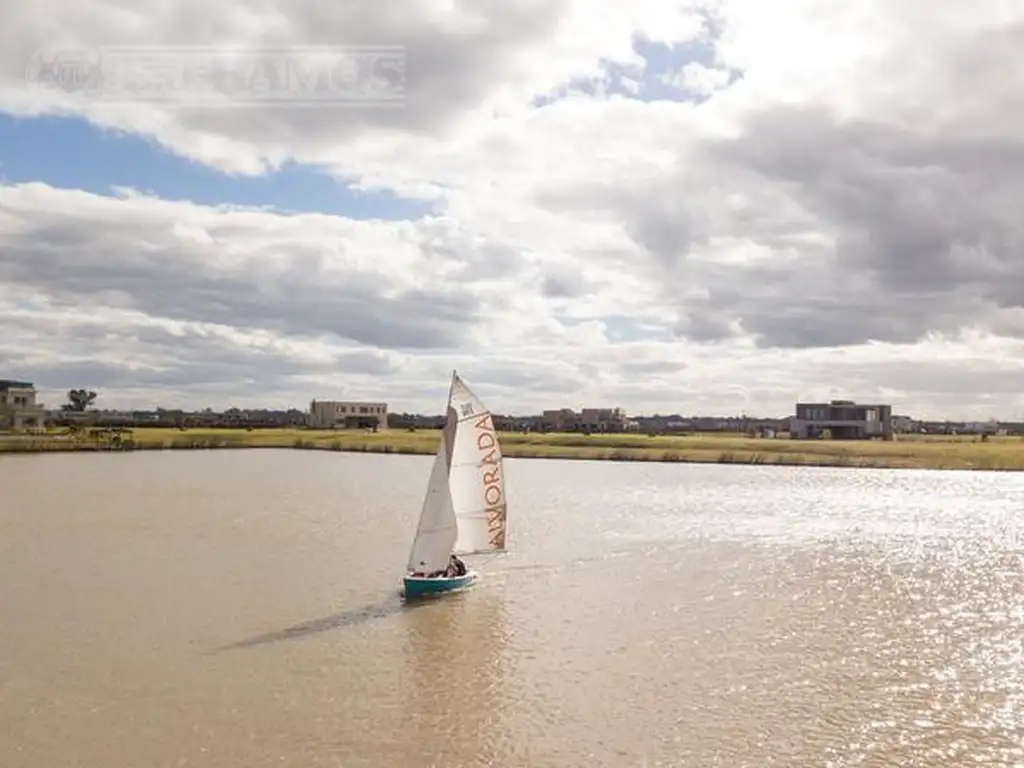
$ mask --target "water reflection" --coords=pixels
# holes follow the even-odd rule
[[[503,591],[480,584],[465,592],[423,603],[416,609],[404,614],[400,631],[406,634],[403,649],[403,703],[408,732],[405,742],[411,751],[407,755],[419,765],[494,765],[509,749],[505,681],[508,673],[505,649],[508,640]]]

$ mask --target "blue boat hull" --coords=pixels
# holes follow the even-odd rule
[[[408,576],[404,577],[404,594],[405,598],[428,597],[442,594],[464,588],[477,579],[478,575],[475,571],[470,570],[464,576],[450,577],[437,577],[433,578]]]

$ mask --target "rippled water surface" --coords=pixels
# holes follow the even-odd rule
[[[486,766],[951,766],[1024,764],[1024,529],[1024,475],[509,460],[510,554],[475,560],[485,579],[469,592],[424,606],[405,608],[396,596],[431,461],[427,458],[288,451],[221,451],[89,456],[0,456],[0,766],[7,768],[184,766],[258,768]]]

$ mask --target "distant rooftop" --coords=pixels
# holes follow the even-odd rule
[[[34,386],[32,383],[23,381],[14,380],[0,379],[0,391],[5,391],[12,388],[33,388]]]

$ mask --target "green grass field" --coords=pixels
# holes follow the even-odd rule
[[[1017,437],[994,437],[983,443],[974,437],[903,437],[895,442],[756,439],[733,435],[702,435],[678,436],[547,434],[502,433],[501,441],[504,454],[511,457],[638,461],[720,463],[891,468],[1024,470],[1024,439]],[[295,448],[378,453],[433,454],[440,438],[438,431],[391,430],[375,434],[364,431],[325,431],[294,429],[245,430],[241,429],[171,429],[137,428],[123,433],[123,449]],[[72,436],[58,429],[43,434],[29,435],[0,434],[0,452],[45,452],[87,450],[108,450],[113,447],[110,437]]]

